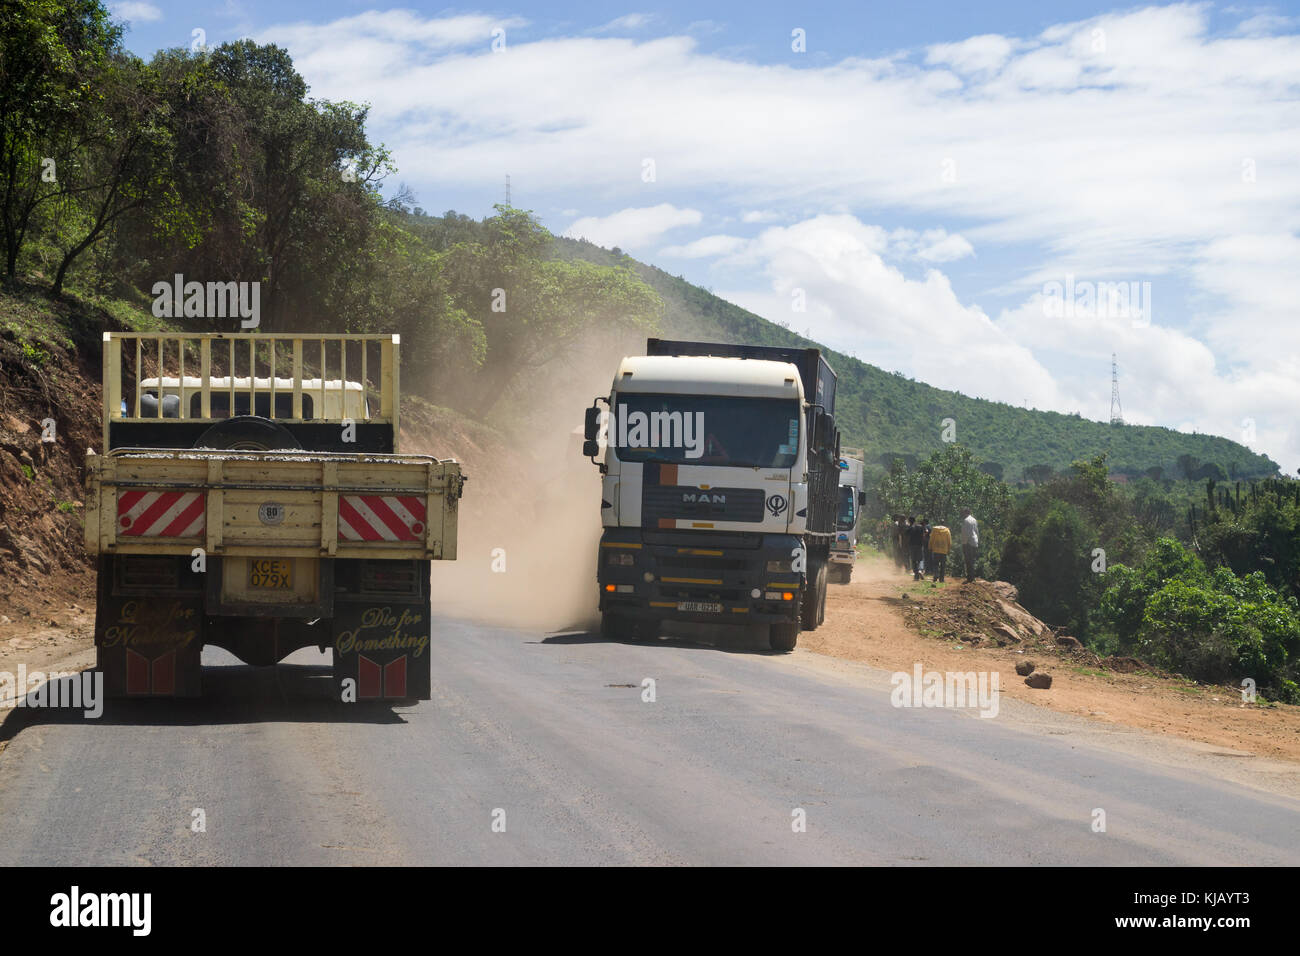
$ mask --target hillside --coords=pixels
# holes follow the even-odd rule
[[[1207,470],[1197,477],[1257,478],[1277,473],[1277,463],[1231,440],[1217,436],[1184,434],[1165,427],[1113,425],[1055,412],[1026,409],[943,390],[876,367],[831,350],[657,268],[581,240],[557,239],[557,254],[605,265],[622,264],[631,268],[665,300],[664,335],[756,344],[814,346],[823,348],[839,375],[838,420],[846,445],[867,448],[870,462],[886,465],[896,456],[911,463],[942,448],[940,421],[949,416],[960,422],[960,441],[989,466],[993,474],[1008,481],[1021,480],[1027,469],[1045,465],[1058,472],[1074,461],[1106,453],[1112,472],[1135,475],[1160,467],[1165,478],[1184,477],[1179,458],[1185,454]]]

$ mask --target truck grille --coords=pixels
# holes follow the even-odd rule
[[[739,488],[714,488],[706,490],[688,486],[645,485],[643,489],[642,510],[642,526],[649,528],[657,527],[658,519],[687,519],[748,522],[758,522],[763,519],[764,493],[762,489]]]

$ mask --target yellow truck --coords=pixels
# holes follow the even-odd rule
[[[332,649],[335,690],[341,700],[430,698],[430,562],[455,559],[458,503],[465,480],[456,461],[399,453],[399,337],[395,335],[280,336],[265,334],[105,333],[103,345],[103,454],[87,454],[86,547],[99,560],[95,644],[109,697],[199,696],[203,645],[220,646],[250,665],[273,665],[301,647]]]

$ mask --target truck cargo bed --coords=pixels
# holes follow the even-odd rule
[[[456,549],[456,514],[463,481],[458,463],[426,456],[390,454],[376,455],[305,451],[244,451],[197,449],[118,448],[102,456],[87,456],[86,542],[91,554],[137,554],[184,555],[199,547],[212,555],[249,556],[275,555],[397,559],[455,559]]]

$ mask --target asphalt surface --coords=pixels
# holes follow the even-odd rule
[[[1218,778],[1195,763],[1154,760],[1155,743],[1091,733],[1086,724],[1005,699],[995,719],[971,711],[893,708],[887,674],[811,654],[769,655],[737,637],[719,646],[679,639],[643,645],[604,642],[592,633],[545,635],[443,620],[435,625],[433,700],[403,707],[337,704],[329,695],[327,657],[303,651],[278,668],[247,668],[218,649],[205,651],[204,699],[112,705],[98,721],[56,711],[12,710],[0,717],[0,865],[43,864],[903,864],[1299,864],[1300,801]],[[654,702],[644,701],[646,677],[654,680]],[[1105,832],[1093,831],[1098,809],[1105,811]]]

